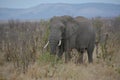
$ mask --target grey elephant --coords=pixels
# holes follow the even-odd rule
[[[94,47],[95,41],[95,35],[93,27],[88,23],[86,22],[79,22],[78,18],[76,19],[69,16],[63,16],[59,17],[53,17],[50,21],[50,31],[49,40],[45,46],[46,48],[48,44],[50,44],[50,48],[51,54],[52,54],[56,55],[56,53],[58,57],[61,58],[63,54],[64,51],[65,53],[65,62],[66,62],[71,58],[70,53],[71,50],[76,48],[79,53],[79,57],[77,61],[77,63],[82,63],[83,61],[83,54],[85,50],[87,50],[89,63],[93,62],[93,57],[92,59]],[[58,53],[57,51],[58,48]]]

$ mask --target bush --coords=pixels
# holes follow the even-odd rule
[[[23,71],[24,72],[25,72],[29,64],[30,64],[36,61],[38,55],[40,55],[37,53],[42,53],[43,49],[43,45],[45,44],[44,41],[44,36],[46,35],[46,31],[49,32],[47,31],[48,23],[47,21],[33,22],[24,22],[11,20],[9,21],[7,22],[9,23],[0,23],[0,46],[1,44],[0,49],[1,54],[4,54],[4,60],[6,60],[6,62],[12,62],[14,63],[14,67],[19,69]]]
[[[40,55],[38,59],[38,62],[41,64],[49,64],[49,63],[54,66],[54,65],[63,63],[63,61],[62,60],[58,60],[58,59],[55,55],[51,55],[50,53],[46,51],[46,52]]]

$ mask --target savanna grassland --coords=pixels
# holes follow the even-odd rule
[[[0,80],[120,80],[120,17],[110,18],[101,18],[99,17],[97,18],[90,19],[96,31],[96,46],[94,50],[94,54],[93,58],[94,62],[90,65],[87,60],[87,55],[85,52],[84,57],[84,63],[82,64],[75,64],[75,62],[77,58],[77,52],[78,51],[74,50],[71,52],[72,56],[72,60],[67,63],[64,63],[64,54],[62,60],[56,61],[56,57],[49,54],[49,47],[46,49],[43,48],[47,41],[48,41],[49,29],[49,21],[39,20],[41,21],[28,21],[10,20],[6,22],[0,22]]]

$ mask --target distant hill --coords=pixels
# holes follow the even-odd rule
[[[104,17],[114,17],[120,15],[120,5],[116,4],[112,4],[100,3],[92,3],[76,4],[71,4],[57,3],[51,4],[47,3],[49,4],[41,4],[37,6],[25,9],[18,9],[4,8],[0,8],[0,20],[16,19],[20,19],[24,20],[28,19],[32,20],[43,19],[48,19],[54,16],[68,15],[73,16],[84,16],[90,18],[99,16]]]

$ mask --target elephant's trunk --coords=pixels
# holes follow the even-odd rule
[[[62,44],[61,40],[56,40],[58,41],[54,40],[51,40],[50,43],[50,50],[51,54],[56,55],[58,47],[61,46],[61,42]]]
[[[54,55],[56,54],[56,48],[55,44],[50,44],[50,53]]]

